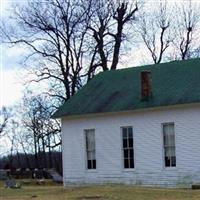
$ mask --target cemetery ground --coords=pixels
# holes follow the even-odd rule
[[[30,199],[37,200],[200,200],[200,190],[184,189],[173,189],[151,188],[134,186],[120,185],[83,186],[81,187],[68,187],[64,188],[61,184],[57,184],[50,181],[45,182],[45,184],[39,185],[35,183],[31,183],[26,180],[22,182],[21,188],[17,189],[5,188],[3,180],[0,183],[0,199],[3,200],[32,200]]]

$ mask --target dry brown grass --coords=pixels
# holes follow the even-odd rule
[[[83,187],[64,188],[61,186],[45,185],[47,186],[24,186],[20,189],[6,189],[0,186],[0,194],[1,200],[32,200],[30,199],[37,200],[200,200],[200,190],[180,189],[165,189],[149,188],[139,187],[120,185],[111,185]]]

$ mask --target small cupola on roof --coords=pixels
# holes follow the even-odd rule
[[[152,88],[151,81],[152,83],[151,78],[151,72],[149,71],[142,71],[141,74],[141,100],[149,100],[152,96]]]

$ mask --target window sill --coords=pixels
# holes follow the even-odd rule
[[[134,172],[135,170],[135,168],[126,168],[128,169],[123,169],[122,172]]]
[[[177,170],[177,167],[164,167],[163,170],[166,171],[172,171]]]
[[[97,173],[97,170],[95,169],[86,169],[86,172],[89,173]]]

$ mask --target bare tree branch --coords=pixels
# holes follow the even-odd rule
[[[162,61],[163,55],[166,50],[169,46],[172,41],[169,30],[171,20],[167,9],[167,5],[165,1],[164,5],[161,1],[158,11],[150,15],[153,15],[151,16],[146,16],[143,14],[141,22],[141,25],[139,29],[139,32],[144,43],[150,53],[154,63],[159,63]]]
[[[194,40],[193,35],[195,32],[196,27],[198,24],[200,20],[199,10],[198,4],[196,7],[193,3],[192,5],[192,1],[190,0],[190,1],[186,3],[181,5],[181,7],[178,7],[178,10],[180,14],[177,21],[177,28],[178,36],[175,42],[175,44],[178,48],[180,52],[181,59],[184,60],[190,57],[190,51],[192,51],[192,41]]]

